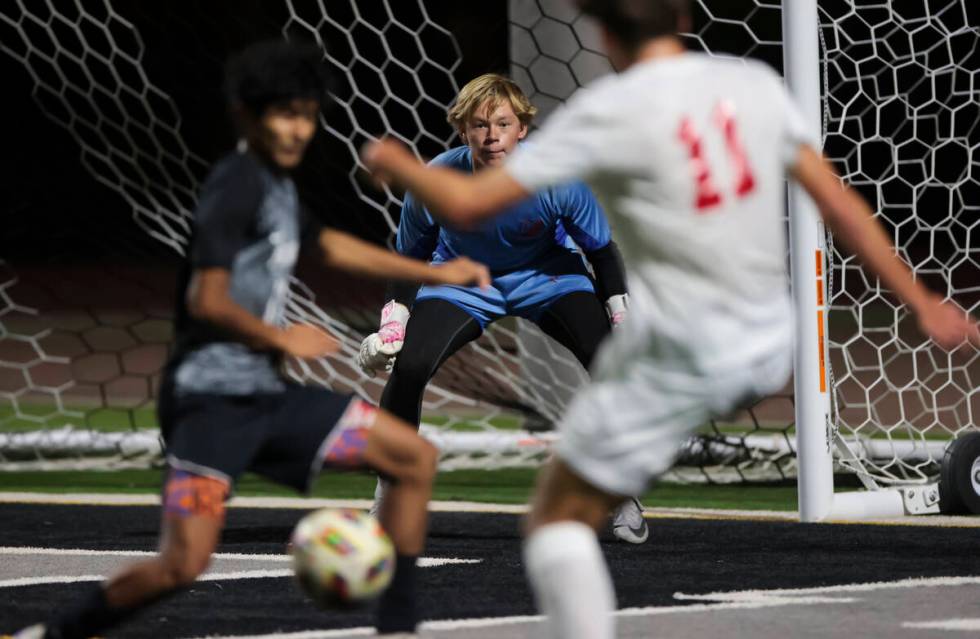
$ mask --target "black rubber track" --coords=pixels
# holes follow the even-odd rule
[[[630,546],[603,538],[603,548],[615,578],[620,606],[679,605],[671,596],[676,592],[692,594],[734,590],[809,587],[933,576],[980,576],[977,529],[862,525],[808,525],[780,522],[723,521],[651,519],[651,539],[643,546]],[[426,556],[482,559],[481,564],[446,566],[421,571],[422,610],[429,619],[505,616],[534,613],[521,567],[517,516],[488,514],[434,513]],[[370,625],[370,611],[324,612],[312,608],[288,579],[251,579],[203,583],[158,605],[108,636],[164,639],[212,634],[257,634]],[[158,508],[150,507],[0,505],[0,545],[125,550],[153,550],[156,544]],[[303,514],[297,510],[231,509],[220,552],[251,553],[282,553],[294,522]],[[30,586],[0,589],[0,634],[37,621],[69,602],[86,584]]]

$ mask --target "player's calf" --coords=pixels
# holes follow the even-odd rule
[[[189,546],[182,544],[177,547],[165,545],[161,555],[158,561],[161,586],[163,590],[174,590],[187,587],[194,583],[200,575],[204,573],[210,565],[214,546],[209,543],[199,543]]]
[[[379,513],[382,522],[400,553],[416,554],[422,550],[427,520],[427,506],[436,472],[438,452],[434,446],[420,436],[411,426],[383,410],[379,410],[364,452],[364,462],[387,478],[389,485]]]
[[[414,632],[418,622],[416,603],[416,562],[424,546],[428,516],[428,505],[438,457],[437,449],[421,437],[412,426],[384,410],[376,408],[355,398],[340,419],[326,447],[324,464],[334,467],[370,467],[389,479],[390,485],[379,513],[380,520],[396,548],[396,564],[392,582],[379,602],[376,627],[379,634]]]
[[[382,597],[379,605],[376,626],[378,634],[408,632],[414,632],[418,622],[418,613],[416,607],[416,561],[424,546],[428,517],[427,509],[438,458],[438,450],[421,437],[411,426],[383,410],[379,410],[367,441],[364,456],[365,462],[390,479],[390,485],[380,510],[380,519],[396,547],[397,554],[395,571],[391,585]]]
[[[149,560],[131,564],[109,580],[94,587],[56,619],[45,624],[44,634],[36,635],[48,639],[87,639],[117,625],[135,613],[166,596],[190,585],[207,569],[223,525],[224,501],[228,491],[228,483],[220,480],[175,470],[170,472],[164,489],[160,555]]]
[[[613,613],[616,604],[612,583],[594,533],[605,523],[609,511],[623,499],[594,487],[576,474],[557,457],[540,473],[530,513],[525,523],[524,561],[527,574],[538,605],[548,618],[546,634],[547,639],[612,639],[614,635]]]

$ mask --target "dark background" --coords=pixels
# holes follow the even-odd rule
[[[131,223],[131,207],[113,191],[95,181],[79,160],[81,149],[66,130],[46,117],[32,97],[33,81],[18,60],[0,53],[0,75],[4,85],[2,107],[6,123],[5,152],[0,156],[0,210],[4,218],[4,229],[0,236],[0,257],[20,265],[61,262],[170,260],[173,251],[153,240]],[[231,53],[256,40],[279,37],[288,17],[284,3],[255,0],[210,0],[206,3],[176,2],[156,3],[118,2],[113,6],[143,37],[145,56],[142,61],[148,79],[173,99],[181,118],[180,132],[191,151],[210,164],[234,146],[234,133],[226,114],[221,91],[222,65]],[[387,238],[388,230],[378,215],[356,215],[366,206],[358,200],[346,176],[350,168],[349,152],[328,135],[319,134],[298,179],[306,200],[324,220],[380,242]],[[431,20],[451,30],[462,50],[462,61],[454,74],[459,83],[488,70],[506,72],[508,66],[506,2],[465,3],[436,2],[427,7]],[[378,2],[357,2],[359,11],[384,23]],[[425,125],[449,135],[448,126],[430,115]],[[340,39],[327,45],[336,53],[343,53],[346,43]],[[97,15],[99,2],[85,2],[86,9]],[[422,150],[435,154],[443,149],[430,145]],[[11,37],[5,24],[0,37]],[[337,91],[346,90],[341,80]],[[328,109],[327,118],[338,114]]]

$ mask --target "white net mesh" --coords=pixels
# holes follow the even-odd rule
[[[826,153],[836,161],[846,179],[871,202],[900,252],[919,278],[972,314],[980,312],[980,177],[976,173],[980,134],[980,85],[976,83],[980,59],[980,30],[976,5],[966,0],[947,0],[918,3],[883,3],[858,9],[848,4],[826,4],[821,12],[825,62]],[[932,345],[919,333],[909,312],[863,273],[854,259],[836,249],[832,252],[830,336],[837,423],[848,467],[870,473],[881,483],[924,481],[935,472],[936,453],[947,439],[980,425],[980,353],[969,347],[951,355]]]
[[[918,276],[974,315],[980,308],[980,198],[980,182],[975,175],[980,146],[980,91],[976,73],[980,52],[980,9],[965,0],[940,0],[931,2],[889,3],[820,2],[826,150],[846,179],[871,202],[899,250]],[[978,427],[980,415],[980,354],[970,347],[949,355],[928,342],[916,329],[908,311],[863,272],[854,259],[835,248],[830,254],[830,357],[834,380],[834,413],[841,467],[879,484],[924,482],[934,477],[945,443],[960,432]],[[511,73],[544,111],[551,110],[583,84],[612,70],[601,54],[595,29],[564,2],[511,0]],[[674,471],[687,479],[702,475],[712,480],[783,477],[795,473],[791,396],[765,401],[729,424],[712,424],[708,435],[690,443],[687,467]],[[693,32],[687,36],[690,45],[716,55],[759,57],[781,68],[782,46],[780,0],[697,0]]]
[[[821,2],[827,150],[847,178],[869,198],[915,272],[974,313],[980,300],[977,168],[980,156],[977,11],[968,0],[904,3],[863,3]],[[158,452],[154,437],[105,436],[153,428],[152,396],[171,335],[169,283],[158,271],[95,266],[66,280],[62,272],[3,264],[0,291],[0,467],[46,464],[58,457],[89,464],[81,448],[96,448],[97,464],[144,463]],[[44,113],[72,135],[90,176],[122,196],[142,232],[180,252],[200,180],[207,168],[172,97],[152,81],[160,69],[127,8],[105,1],[65,3],[14,1],[0,6],[0,48],[29,74],[35,99]],[[831,259],[831,362],[835,377],[836,416],[847,467],[885,482],[920,481],[935,472],[936,447],[957,432],[978,426],[980,361],[975,350],[952,357],[924,342],[900,307],[847,256],[835,251]],[[356,177],[357,148],[372,135],[388,131],[430,157],[454,142],[442,115],[458,89],[461,47],[424,1],[325,2],[285,0],[269,15],[275,32],[329,44],[326,59],[338,77],[337,104],[321,122],[364,218],[372,217],[389,241],[397,222],[398,197],[364,187]],[[444,468],[536,463],[549,437],[530,436],[521,427],[552,423],[586,376],[572,357],[527,322],[505,320],[444,365],[424,397],[425,432],[444,447]],[[510,0],[510,71],[546,115],[581,85],[610,70],[592,26],[561,0]],[[792,476],[795,472],[792,399],[787,392],[726,423],[709,424],[705,436],[691,442],[679,478],[721,481]],[[317,321],[342,337],[341,355],[312,363],[291,363],[290,372],[301,379],[377,399],[384,380],[367,380],[352,365],[352,355],[377,310],[321,294],[316,282],[295,283],[289,318]],[[776,0],[697,0],[691,45],[720,55],[755,56],[781,67],[780,1]],[[119,310],[118,299],[140,300]]]
[[[154,433],[153,395],[171,338],[169,286],[143,272],[122,273],[106,266],[64,282],[61,271],[27,268],[17,273],[5,263],[0,316],[0,394],[5,402],[0,417],[0,463],[7,469],[55,465],[140,465],[157,457],[160,449]],[[76,4],[11,2],[0,9],[4,35],[0,49],[18,61],[30,76],[35,100],[47,116],[67,130],[81,149],[82,162],[92,177],[122,195],[141,229],[180,253],[185,245],[196,194],[207,167],[180,135],[181,122],[174,100],[147,77],[146,50],[138,28],[108,1]],[[390,193],[378,194],[356,179],[357,148],[374,133],[389,132],[429,156],[450,146],[454,133],[444,123],[444,113],[459,87],[453,74],[461,55],[453,36],[428,16],[424,2],[332,3],[328,12],[320,3],[285,2],[279,28],[284,35],[329,43],[326,59],[339,79],[330,116],[322,120],[323,129],[346,150],[350,189],[382,222],[387,235],[394,234],[400,200]],[[443,468],[531,464],[542,456],[542,441],[518,429],[528,415],[554,421],[570,389],[561,390],[569,374],[542,360],[557,348],[538,332],[519,341],[539,341],[538,356],[522,357],[515,324],[503,321],[445,366],[424,397],[425,432],[444,447]],[[364,327],[364,314],[343,304],[329,309],[317,304],[313,289],[296,280],[288,311],[289,319],[318,322],[342,338],[343,350],[338,356],[314,362],[290,362],[289,372],[299,379],[377,399],[384,381],[366,379],[351,363],[364,332],[351,327],[351,315]],[[120,300],[134,301],[134,284],[152,298],[121,313],[112,310]],[[564,365],[577,385],[585,375],[571,357]],[[527,385],[525,364],[535,369],[535,382]]]

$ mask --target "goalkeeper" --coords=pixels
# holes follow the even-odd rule
[[[364,339],[357,359],[361,369],[372,377],[379,369],[392,372],[381,398],[381,406],[409,423],[420,424],[420,407],[425,387],[440,365],[467,343],[479,337],[490,323],[505,316],[518,316],[535,322],[545,333],[569,349],[586,370],[590,367],[601,340],[625,317],[627,302],[624,268],[604,214],[585,184],[577,182],[540,191],[512,207],[501,217],[475,230],[459,232],[439,226],[428,212],[410,193],[406,194],[397,234],[397,250],[405,255],[438,264],[462,255],[489,265],[493,276],[492,287],[392,285],[381,315],[380,330]],[[446,118],[458,132],[463,144],[436,157],[431,164],[470,172],[501,165],[526,136],[536,110],[514,81],[497,74],[484,74],[464,85]],[[612,523],[615,537],[633,543],[642,543],[649,535],[639,502],[630,498],[617,509]],[[582,250],[596,275],[592,279],[577,248]],[[375,507],[383,496],[384,484],[380,481]]]

